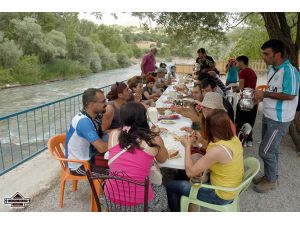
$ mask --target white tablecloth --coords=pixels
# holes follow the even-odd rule
[[[175,140],[173,135],[172,134],[174,133],[180,136],[187,134],[186,132],[180,130],[180,128],[185,126],[190,127],[192,123],[192,121],[191,120],[180,115],[179,114],[180,118],[177,120],[172,120],[176,123],[174,124],[164,124],[159,121],[157,124],[160,127],[168,129],[169,132],[161,135],[165,145],[168,150],[179,150],[180,157],[178,158],[173,159],[169,159],[164,163],[158,165],[161,167],[183,169],[185,168],[184,164],[185,150],[183,146],[182,146],[180,142]],[[161,97],[156,101],[156,107],[158,108],[162,107],[163,108],[167,108],[171,106],[171,104],[165,103],[163,102],[168,99],[169,95],[168,96],[169,91],[174,91],[173,86],[169,86],[165,91]]]

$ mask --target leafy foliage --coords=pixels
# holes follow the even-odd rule
[[[4,66],[2,67],[7,68],[14,66],[18,63],[20,58],[23,54],[22,50],[17,46],[13,40],[4,40],[4,42],[2,43],[0,43],[0,53],[1,51],[0,58],[0,66]]]

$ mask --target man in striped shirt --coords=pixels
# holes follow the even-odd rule
[[[268,89],[265,91],[260,91],[256,90],[254,96],[255,102],[263,101],[262,137],[262,140],[259,149],[259,154],[263,161],[264,165],[264,176],[254,179],[254,189],[256,192],[263,193],[276,188],[278,178],[279,156],[279,146],[282,139],[285,135],[291,122],[294,118],[298,102],[299,82],[299,73],[296,68],[292,66],[289,60],[285,58],[284,52],[284,44],[279,40],[272,39],[264,43],[261,48],[263,52],[263,58],[268,66],[267,81]]]

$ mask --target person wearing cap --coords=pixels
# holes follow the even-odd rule
[[[107,97],[109,101],[107,104],[106,111],[104,115],[103,114],[102,125],[102,130],[105,131],[119,128],[121,126],[120,115],[120,110],[121,106],[125,104],[131,97],[131,91],[127,85],[128,84],[126,84],[122,82],[117,82],[111,86],[111,90],[107,95]]]
[[[196,114],[198,115],[198,124],[194,122],[193,121],[192,128],[193,130],[198,132],[195,133],[198,135],[198,140],[200,144],[201,144],[203,149],[206,149],[208,143],[203,136],[204,127],[206,123],[206,118],[212,113],[216,110],[220,110],[219,109],[223,110],[228,114],[224,106],[222,97],[219,93],[213,92],[209,92],[205,94],[205,95],[202,102],[199,102],[199,105],[201,105],[202,109],[200,114]],[[236,135],[236,129],[234,124],[230,118],[230,123],[231,129],[234,135]],[[191,128],[186,127],[182,127],[181,130],[184,130],[190,133],[192,132]],[[199,128],[199,129],[195,129],[196,126],[200,127]],[[197,131],[201,130],[201,133]]]
[[[159,92],[155,92],[153,89],[155,82],[156,82],[154,77],[150,76],[149,76],[146,81],[146,85],[144,87],[142,91],[142,100],[148,100],[153,99],[155,101],[160,97],[161,93]]]
[[[243,147],[238,137],[233,134],[230,123],[230,119],[224,110],[218,109],[209,114],[206,119],[204,134],[209,143],[205,155],[195,162],[193,162],[191,150],[193,144],[197,141],[197,137],[193,135],[181,138],[181,143],[185,148],[185,167],[186,175],[190,178],[202,176],[208,168],[210,171],[210,178],[209,185],[233,188],[237,187],[241,184],[244,175],[243,152]],[[185,180],[173,180],[166,184],[169,206],[171,211],[180,211],[180,202],[181,196],[189,196],[191,187],[190,181]],[[213,204],[222,205],[230,204],[238,193],[204,188],[200,188],[197,194],[197,198],[202,201]],[[206,102],[204,104],[211,107],[210,103]],[[219,107],[223,107],[221,103]]]
[[[156,67],[155,68],[156,62],[155,56],[157,53],[157,48],[151,48],[150,52],[147,54],[142,58],[141,67],[141,75],[142,77],[146,77],[149,73],[151,73],[155,71]]]
[[[206,94],[207,93],[211,92],[215,92],[220,93],[218,92],[217,91],[217,87],[218,87],[214,79],[210,78],[206,78],[201,81],[201,89],[204,97]],[[234,123],[234,111],[232,106],[228,100],[224,97],[223,98],[223,104],[229,116],[233,123]]]

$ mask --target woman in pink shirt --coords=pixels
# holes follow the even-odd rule
[[[167,161],[168,153],[161,138],[158,133],[153,132],[148,126],[145,107],[140,103],[134,102],[130,102],[121,107],[121,128],[117,130],[112,131],[110,135],[108,144],[109,152],[109,167],[111,173],[122,171],[127,176],[134,181],[144,182],[146,177],[150,175],[150,170],[155,160],[160,163]],[[144,186],[137,187],[135,199],[133,199],[132,192],[130,196],[130,191],[135,189],[120,185],[118,185],[113,182],[109,182],[110,184],[105,187],[105,193],[114,192],[114,194],[117,199],[110,199],[110,203],[118,206],[113,208],[117,208],[117,210],[119,205],[124,206],[126,200],[127,204],[135,205],[135,211],[143,211],[144,193]],[[168,207],[166,191],[163,185],[157,185],[150,183],[148,199],[149,201],[149,211],[167,211]],[[126,211],[126,207],[121,207],[120,211]]]

